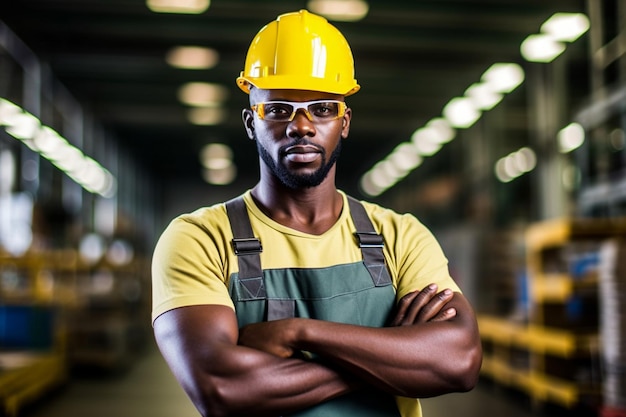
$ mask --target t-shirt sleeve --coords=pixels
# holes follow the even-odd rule
[[[457,292],[461,292],[459,287],[449,274],[448,261],[439,243],[429,229],[413,216],[405,213],[401,218],[397,233],[396,249],[397,269],[397,298],[399,299],[411,291],[420,290],[432,283],[437,284],[440,291],[447,288]]]
[[[228,293],[225,263],[226,256],[223,240],[215,235],[189,217],[179,217],[171,222],[159,238],[154,251],[152,261],[152,323],[161,314],[169,310],[190,305],[212,304],[225,305],[234,308]]]

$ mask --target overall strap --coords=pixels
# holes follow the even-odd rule
[[[260,254],[262,247],[260,240],[254,236],[243,197],[240,196],[230,200],[225,203],[230,224],[233,235],[232,245],[234,251],[237,256],[239,268],[239,280],[250,300],[259,299],[264,299],[267,297],[263,277],[260,259]]]
[[[362,204],[357,199],[347,195],[351,216],[357,230],[355,234],[358,244],[361,249],[364,263],[370,274],[376,286],[390,285],[392,281],[386,266],[383,253],[384,241],[383,236],[376,232],[370,219]]]

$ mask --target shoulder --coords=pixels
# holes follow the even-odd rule
[[[221,246],[220,242],[232,239],[232,234],[226,210],[225,203],[221,202],[210,206],[199,208],[192,212],[181,214],[170,221],[163,231],[157,242],[157,249],[169,247],[170,248],[196,246],[204,246],[211,243]]]
[[[392,209],[368,201],[356,199],[364,208],[375,228],[379,233],[386,230],[390,227],[394,228],[409,228],[426,229],[424,225],[411,213],[400,213]]]

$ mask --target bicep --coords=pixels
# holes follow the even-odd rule
[[[216,359],[224,355],[225,351],[231,349],[237,344],[238,330],[236,318],[233,310],[227,306],[215,305],[197,305],[174,309],[161,314],[154,322],[154,332],[158,347],[170,367],[183,386],[189,386],[197,383],[196,379],[200,377],[198,370],[211,372],[211,364],[219,363]]]

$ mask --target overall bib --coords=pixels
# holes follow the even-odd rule
[[[323,268],[306,268],[262,270],[260,263],[261,242],[254,237],[243,199],[239,197],[226,203],[227,211],[233,234],[233,248],[238,258],[239,272],[231,276],[229,292],[234,303],[239,326],[257,322],[294,317],[309,318],[372,327],[384,327],[395,304],[395,292],[384,259],[382,250],[383,238],[375,232],[370,220],[362,205],[355,199],[348,197],[352,219],[357,229],[355,242],[361,249],[364,261]],[[337,417],[342,416],[381,417],[400,416],[394,397],[379,390],[371,389],[362,389],[290,415],[296,417]]]

